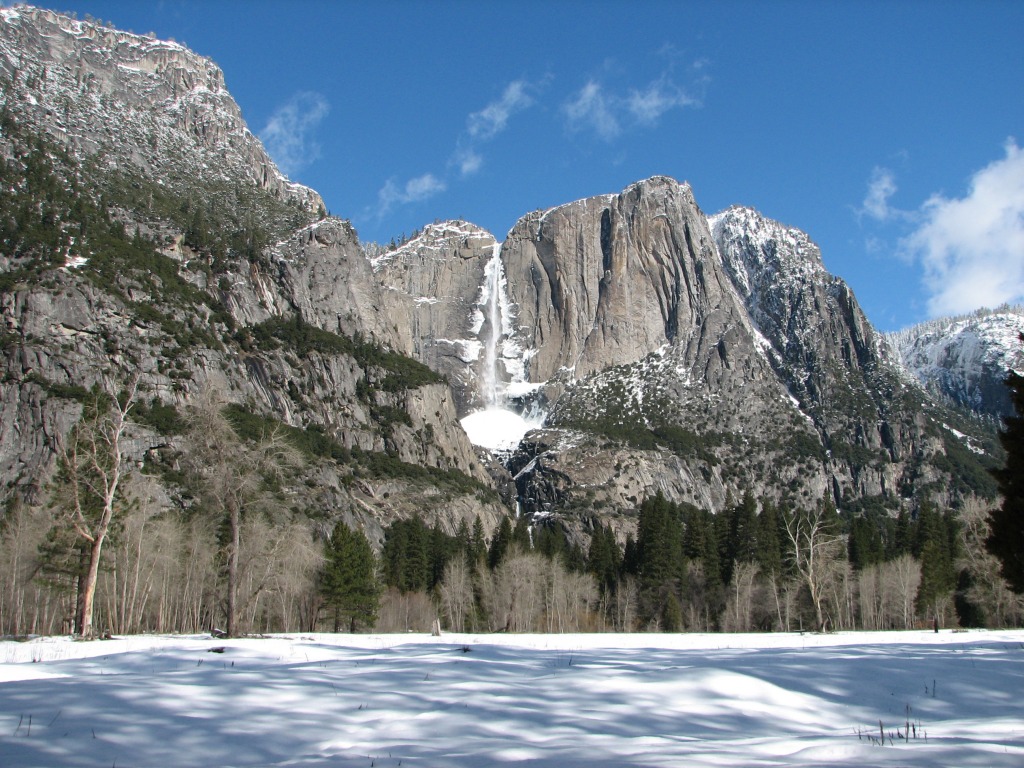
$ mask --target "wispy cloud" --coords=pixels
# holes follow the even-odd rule
[[[939,194],[933,195],[921,208],[921,221],[913,232],[900,243],[904,251],[920,262],[924,270],[924,284],[930,295],[928,307],[933,316],[966,312],[984,306],[992,307],[1024,298],[1024,153],[1011,138],[1005,145],[1005,156],[973,174],[965,197],[949,198]]]
[[[452,161],[459,169],[460,174],[464,177],[472,175],[479,171],[483,164],[483,158],[481,154],[472,148],[459,148],[453,156]]]
[[[506,86],[500,97],[467,116],[465,133],[457,139],[455,149],[448,161],[446,174],[426,173],[408,180],[403,184],[390,178],[378,192],[377,218],[381,219],[396,206],[423,201],[446,191],[454,167],[462,179],[479,172],[485,161],[480,147],[508,128],[511,118],[517,113],[531,106],[534,102],[530,94],[531,84],[524,80],[516,80]]]
[[[407,180],[403,185],[392,179],[387,181],[378,193],[378,203],[377,214],[378,218],[383,217],[397,204],[406,204],[426,200],[446,190],[448,185],[430,172]]]
[[[709,79],[703,72],[707,62],[700,61],[690,67],[693,82],[689,88],[679,84],[669,69],[643,87],[631,87],[623,94],[608,90],[599,80],[591,79],[562,104],[562,110],[568,130],[573,133],[589,131],[605,141],[612,141],[630,128],[654,126],[669,111],[684,108],[700,108],[703,99],[697,94],[705,89]]]
[[[563,111],[566,117],[569,130],[574,132],[590,130],[606,141],[610,141],[618,136],[621,132],[620,124],[614,113],[613,99],[606,95],[601,84],[591,79],[580,90],[563,105]]]
[[[473,141],[488,141],[506,128],[512,115],[532,105],[533,100],[528,93],[528,84],[523,80],[517,80],[508,84],[499,99],[490,103],[481,110],[470,114],[467,121],[468,134]]]
[[[456,166],[461,177],[468,177],[478,172],[484,164],[482,146],[507,129],[511,119],[515,114],[528,108],[535,103],[529,91],[537,89],[535,85],[521,79],[510,82],[505,88],[499,98],[489,103],[479,111],[470,113],[467,118],[465,134],[459,138],[455,151],[449,161],[449,166]]]
[[[877,166],[873,169],[868,185],[868,189],[861,207],[857,210],[858,216],[867,216],[878,221],[885,221],[895,216],[903,213],[890,207],[889,200],[897,190],[894,173],[888,168]]]
[[[650,84],[642,90],[631,89],[626,104],[628,110],[639,124],[652,125],[656,123],[662,115],[675,108],[700,106],[700,100],[691,96],[679,86],[670,80],[666,75]]]
[[[315,92],[301,92],[296,94],[273,113],[259,135],[269,154],[285,175],[292,176],[319,157],[320,148],[314,137],[315,131],[330,109],[328,101],[321,95]]]

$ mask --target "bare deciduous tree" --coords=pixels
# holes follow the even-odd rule
[[[112,632],[121,633],[139,632],[143,627],[143,617],[153,585],[156,564],[151,561],[154,554],[150,542],[151,527],[156,516],[165,509],[159,502],[161,494],[157,483],[152,477],[132,475],[124,482],[126,508],[120,519],[119,532],[113,550],[109,553],[112,566],[101,580],[100,588],[104,594],[105,616],[106,624]]]
[[[739,562],[734,566],[726,609],[722,617],[722,627],[725,631],[740,632],[747,632],[753,630],[753,620],[755,597],[758,590],[758,585],[756,579],[759,573],[759,568],[754,562]]]
[[[474,596],[472,573],[464,557],[455,557],[446,564],[440,589],[440,596],[443,613],[447,617],[449,629],[454,632],[464,632],[466,628],[466,619],[472,613]]]
[[[403,593],[395,588],[390,588],[382,595],[375,630],[382,632],[405,632],[412,631],[425,632],[430,630],[437,616],[437,609],[427,593],[422,591],[414,591]]]
[[[238,633],[239,599],[243,519],[248,514],[273,516],[283,514],[286,508],[267,487],[270,481],[278,481],[300,464],[300,456],[279,431],[267,433],[258,442],[245,441],[240,438],[224,413],[225,404],[215,392],[207,391],[198,400],[190,416],[189,442],[191,446],[190,459],[199,482],[199,491],[205,505],[213,511],[223,515],[227,525],[227,535],[223,550],[226,568],[225,615],[227,635],[233,636]]]
[[[134,376],[122,396],[110,395],[109,406],[105,398],[98,397],[88,405],[61,452],[59,496],[63,514],[78,536],[86,542],[85,564],[80,577],[75,616],[75,631],[85,638],[93,635],[93,609],[103,547],[115,514],[115,506],[120,503],[120,486],[132,469],[126,460],[124,444],[129,412],[134,405],[138,387],[138,376]]]
[[[53,626],[50,607],[54,600],[50,590],[35,580],[41,565],[39,549],[45,538],[47,528],[51,520],[49,512],[43,508],[30,506],[16,500],[7,507],[0,519],[0,634],[13,635],[36,633],[51,633],[60,629],[59,625]]]
[[[809,592],[815,610],[816,630],[821,631],[826,629],[827,619],[825,608],[829,579],[834,573],[834,563],[842,557],[842,542],[839,536],[833,533],[829,511],[823,503],[812,510],[803,510],[787,516],[785,522],[789,561]]]
[[[986,540],[991,535],[990,516],[990,504],[981,499],[971,498],[966,500],[960,513],[962,545],[961,549],[962,555],[956,567],[967,573],[970,583],[965,597],[983,611],[986,625],[999,627],[1019,624],[1024,616],[1024,596],[1013,592],[1001,572],[1001,562],[986,548]]]
[[[630,632],[634,630],[637,619],[637,613],[639,601],[639,586],[634,576],[629,575],[621,580],[615,594],[616,630],[622,632]]]

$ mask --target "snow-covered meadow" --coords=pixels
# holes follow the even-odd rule
[[[55,638],[0,643],[0,766],[377,766],[747,766],[1024,766],[1024,631],[898,633],[661,635],[295,635],[229,640],[200,636],[136,636],[87,643]]]

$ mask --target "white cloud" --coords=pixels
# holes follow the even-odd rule
[[[876,166],[872,172],[868,187],[868,191],[858,212],[862,215],[866,215],[879,221],[884,221],[900,213],[889,206],[889,200],[896,191],[895,177],[892,171],[886,168]]]
[[[924,284],[930,295],[928,307],[933,316],[968,312],[982,306],[992,307],[1024,299],[1024,153],[1011,138],[1005,145],[1005,156],[977,172],[971,179],[968,193],[964,197],[950,199],[938,194],[931,197],[921,208],[922,224],[900,243],[903,249],[921,263],[924,269]]]
[[[653,125],[665,113],[675,108],[691,106],[699,106],[699,101],[689,96],[685,91],[670,80],[664,77],[651,83],[643,90],[631,89],[627,102],[627,108],[638,123],[645,125]]]
[[[312,135],[330,109],[329,104],[323,96],[314,92],[299,92],[272,114],[259,136],[271,157],[286,176],[291,176],[318,158],[320,150]]]
[[[456,166],[462,177],[468,177],[479,171],[483,164],[483,157],[479,150],[480,145],[489,141],[506,129],[513,115],[533,105],[534,101],[528,92],[532,86],[524,80],[516,80],[506,86],[500,98],[490,103],[479,111],[471,113],[468,117],[466,134],[458,140],[457,146],[449,162],[449,167]]]
[[[512,115],[530,106],[534,102],[527,93],[527,82],[518,80],[510,83],[505,89],[500,99],[492,102],[478,112],[471,113],[467,121],[469,136],[476,141],[488,141],[506,128],[509,120]]]
[[[591,80],[571,99],[563,105],[563,110],[568,120],[568,125],[571,131],[592,130],[605,141],[611,141],[621,133],[620,123],[613,113],[614,106],[598,82]]]
[[[702,100],[694,96],[685,88],[679,85],[671,75],[671,71],[667,71],[642,88],[630,88],[625,96],[609,91],[598,81],[590,80],[563,105],[562,110],[567,119],[568,129],[573,132],[589,130],[605,141],[611,141],[629,128],[653,126],[667,113],[673,110],[688,107],[699,108]],[[699,72],[703,64],[692,69],[696,75],[694,82],[696,89],[703,89],[707,83],[707,77]]]
[[[405,184],[400,186],[393,180],[388,180],[378,193],[378,217],[383,217],[396,204],[404,204],[422,201],[434,196],[446,190],[447,186],[443,180],[439,179],[430,172],[408,180]]]
[[[483,158],[479,153],[472,149],[458,149],[452,161],[458,166],[461,176],[469,176],[477,172],[482,166],[483,162]]]

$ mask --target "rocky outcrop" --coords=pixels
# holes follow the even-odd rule
[[[256,414],[330,438],[336,457],[313,463],[296,494],[332,519],[357,519],[376,536],[389,520],[419,512],[451,522],[478,514],[489,528],[504,510],[496,489],[533,516],[559,516],[583,532],[599,514],[628,529],[638,502],[654,493],[717,511],[748,489],[761,498],[807,507],[827,498],[852,508],[869,498],[909,507],[924,495],[950,502],[983,485],[976,457],[986,450],[984,428],[930,399],[902,370],[843,282],[827,273],[808,235],[737,207],[707,220],[688,185],[663,177],[522,217],[499,247],[492,234],[464,221],[437,222],[398,247],[364,249],[350,223],[323,215],[317,194],[286,181],[246,127],[216,65],[178,46],[31,9],[0,10],[0,92],[5,115],[30,136],[45,136],[70,154],[62,173],[101,203],[89,213],[111,232],[140,233],[123,251],[143,260],[103,272],[69,248],[32,265],[24,254],[0,253],[4,290],[0,298],[5,371],[0,386],[0,471],[9,493],[38,494],[62,438],[78,417],[85,389],[139,369],[146,397],[184,410],[198,393],[210,387]],[[471,446],[458,418],[485,405],[546,409],[547,428],[529,434],[504,468]],[[132,436],[135,460],[181,448],[180,437],[139,423]],[[17,164],[16,138],[0,134],[0,152]],[[927,352],[932,362],[966,356],[960,352]],[[139,252],[150,242],[172,265]]]
[[[0,135],[0,153],[13,158],[29,136],[45,136],[69,154],[54,153],[54,172],[77,180],[84,195],[109,195],[117,204],[60,212],[60,217],[90,216],[89,226],[120,224],[150,239],[162,256],[122,240],[118,258],[140,255],[147,267],[124,261],[117,271],[98,272],[86,255],[33,272],[23,270],[24,255],[0,253],[0,273],[11,271],[24,277],[6,281],[0,296],[0,337],[5,351],[0,389],[0,466],[5,498],[14,493],[38,502],[63,440],[78,418],[90,387],[115,388],[138,372],[143,410],[155,402],[186,416],[193,399],[207,389],[257,415],[320,434],[351,453],[311,461],[292,493],[296,508],[307,507],[326,519],[357,519],[378,537],[384,520],[419,513],[432,520],[481,519],[489,530],[507,509],[492,488],[493,478],[460,427],[452,391],[435,376],[425,376],[400,355],[413,349],[409,312],[393,310],[349,222],[318,216],[319,195],[287,181],[246,127],[216,65],[182,47],[29,8],[0,10],[0,93],[4,109],[24,135]],[[161,432],[141,418],[132,426],[130,458],[170,460],[184,447],[180,432]],[[279,340],[258,332],[269,321],[283,318],[293,325]],[[66,226],[85,227],[69,217]]]
[[[242,180],[277,197],[291,199],[307,210],[316,211],[324,207],[320,196],[309,188],[287,181],[246,126],[239,108],[225,87],[223,71],[214,63],[180,45],[80,21],[50,11],[28,7],[3,9],[0,19],[0,77],[13,84],[19,118],[29,122],[84,160],[100,153],[109,170],[135,170],[183,190],[188,183],[235,183]]]
[[[981,414],[998,418],[1013,414],[1013,405],[1004,381],[1010,370],[1024,374],[1024,346],[1019,339],[1024,331],[1024,308],[1007,306],[994,310],[982,310],[970,316],[937,319],[889,335],[889,339],[898,352],[908,375],[921,383],[929,392]]]
[[[729,284],[721,270],[708,227],[689,186],[662,176],[634,184],[620,194],[590,198],[522,218],[511,230],[501,252],[509,282],[510,299],[517,308],[516,339],[521,347],[536,351],[527,364],[531,381],[572,381],[616,365],[635,362],[665,345],[688,345],[695,358],[711,359],[707,353],[736,328],[742,335],[745,323]],[[713,363],[707,374],[717,376]]]
[[[419,360],[445,376],[451,384],[461,415],[481,405],[482,369],[486,340],[493,332],[485,310],[488,298],[486,272],[494,257],[496,242],[493,235],[466,221],[449,221],[429,225],[413,239],[371,259],[375,277],[387,292],[387,301],[392,310],[388,314],[406,323],[411,341],[410,353]]]

